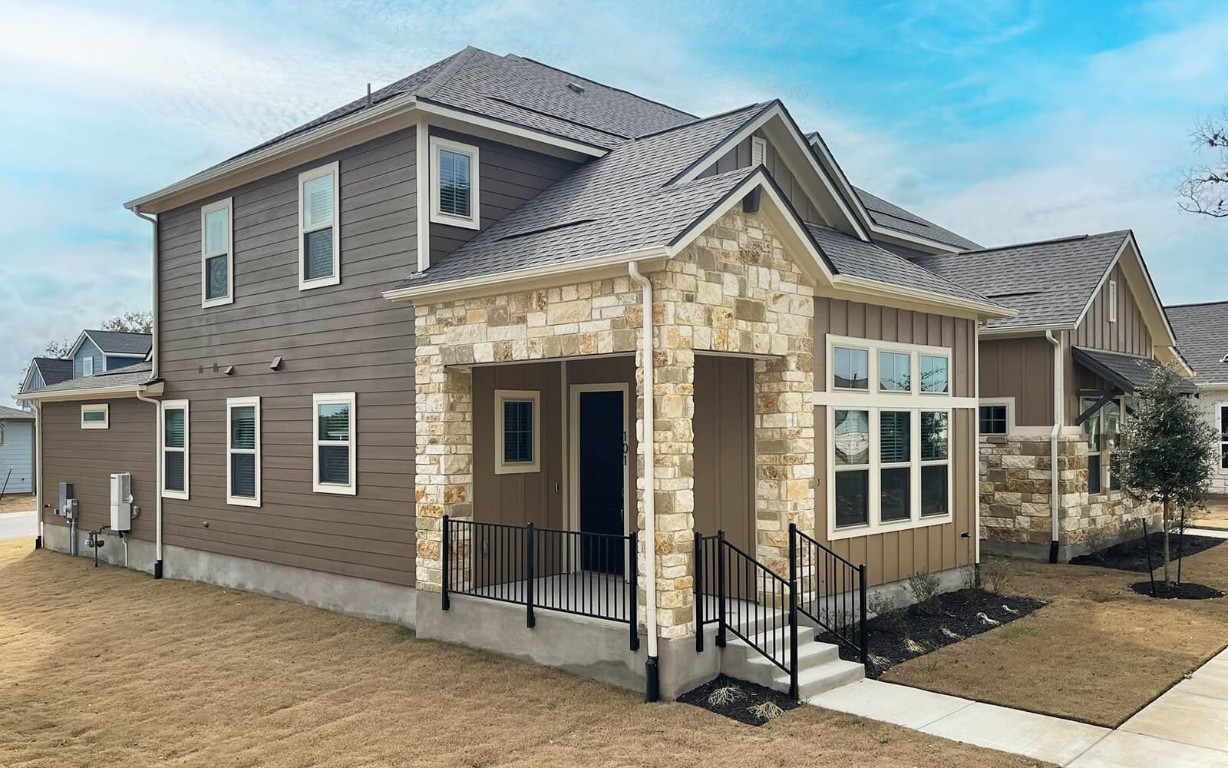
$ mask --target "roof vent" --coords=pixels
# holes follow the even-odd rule
[[[1223,363],[1228,363],[1228,354],[1225,355],[1225,356],[1221,358],[1220,362]]]
[[[577,94],[583,94],[586,89],[581,85],[577,83],[573,82],[569,82],[567,86],[570,90]]]

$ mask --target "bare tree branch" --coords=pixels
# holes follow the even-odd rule
[[[1207,118],[1198,123],[1190,135],[1191,143],[1198,152],[1209,152],[1214,156],[1209,164],[1187,170],[1176,191],[1180,199],[1178,206],[1185,211],[1217,218],[1228,218],[1228,111],[1218,119]]]

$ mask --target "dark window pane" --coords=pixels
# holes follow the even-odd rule
[[[947,414],[942,412],[921,412],[921,461],[944,460],[948,458],[948,421]]]
[[[349,413],[350,409],[348,404],[320,404],[318,408],[318,440],[325,441],[343,442],[349,440]]]
[[[1007,405],[997,405],[979,406],[979,430],[981,434],[997,435],[1006,434],[1007,430]]]
[[[1088,469],[1088,492],[1091,494],[1097,494],[1102,492],[1102,471],[1101,457],[1098,453],[1094,455],[1089,455],[1087,463]]]
[[[833,352],[834,378],[834,386],[839,388],[868,390],[868,351],[863,349],[835,347]]]
[[[868,523],[868,491],[869,470],[864,470],[836,472],[835,489],[836,526],[841,527]]]
[[[323,484],[349,485],[349,446],[318,446],[319,482]]]
[[[106,421],[107,413],[102,410],[89,410],[84,412],[83,416],[83,420],[87,422],[102,422]]]
[[[948,481],[948,465],[921,467],[921,516],[934,516],[948,514]]]
[[[881,521],[891,521],[906,520],[911,516],[910,504],[910,480],[911,470],[906,468],[881,469]]]
[[[1118,477],[1119,457],[1117,454],[1110,454],[1109,463],[1109,490],[1121,490],[1120,478]]]
[[[229,289],[228,282],[228,271],[227,254],[209,257],[206,261],[206,299],[226,298]]]
[[[231,409],[230,438],[230,447],[234,449],[255,449],[255,406],[240,406]]]
[[[867,411],[835,410],[834,415],[834,456],[836,465],[865,465],[869,463],[869,428]]]
[[[921,392],[929,392],[944,393],[949,389],[948,358],[941,356],[921,355],[919,359],[920,367]]]
[[[880,455],[882,463],[899,463],[911,461],[911,412],[895,412],[885,411],[880,413]]]
[[[255,470],[256,464],[256,457],[251,454],[232,454],[230,458],[231,466],[231,495],[236,497],[255,498],[256,492]]]
[[[1221,467],[1228,470],[1228,443],[1226,443],[1221,446],[1222,450],[1221,463]]]
[[[910,391],[911,375],[911,355],[905,353],[887,352],[879,352],[879,370],[880,388],[889,391]]]
[[[534,460],[533,453],[533,401],[505,401],[503,406],[504,428],[504,463],[530,463]]]
[[[165,468],[164,479],[165,489],[169,491],[185,491],[185,454],[177,451],[166,451],[165,456]]]
[[[333,250],[332,227],[327,227],[304,234],[304,279],[309,280],[331,277],[333,273]]]
[[[1221,406],[1221,441],[1228,442],[1228,406]]]
[[[465,154],[441,149],[439,153],[439,206],[442,213],[468,218],[471,216],[471,158]]]
[[[185,412],[181,409],[169,409],[164,412],[165,418],[164,446],[168,448],[183,448],[185,435]]]

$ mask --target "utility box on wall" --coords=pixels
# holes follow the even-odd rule
[[[127,532],[131,531],[132,509],[131,480],[131,473],[117,473],[110,476],[110,529],[117,532]]]

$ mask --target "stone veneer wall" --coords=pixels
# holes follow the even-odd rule
[[[981,476],[980,494],[982,537],[988,544],[987,551],[1025,553],[1029,547],[1035,555],[1047,557],[1051,539],[1051,518],[1050,495],[1052,486],[1050,441],[1046,435],[982,436],[980,440]],[[1088,493],[1087,445],[1081,436],[1064,434],[1059,439],[1059,544],[1062,560],[1142,535],[1139,522],[1146,517],[1150,526],[1157,526],[1163,520],[1160,506],[1135,501],[1121,490],[1092,495]]]
[[[788,523],[814,531],[814,416],[807,397],[814,391],[813,286],[762,216],[734,210],[723,217],[674,259],[652,275],[655,370],[655,481],[658,625],[661,638],[680,637],[693,632],[693,427],[694,360],[696,351],[765,356],[755,361],[756,557],[782,572],[786,568]],[[441,515],[472,516],[473,466],[472,387],[467,365],[572,358],[588,355],[637,352],[637,397],[643,397],[642,363],[638,352],[642,315],[640,290],[626,276],[543,289],[417,306],[417,589],[438,592],[441,582]],[[638,487],[639,529],[644,529],[643,469],[640,458]],[[637,430],[643,439],[642,401],[637,402]]]

